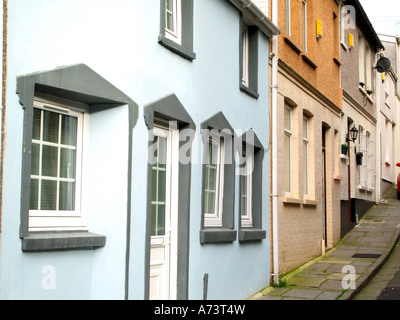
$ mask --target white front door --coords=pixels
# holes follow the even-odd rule
[[[151,222],[150,274],[149,292],[151,300],[161,300],[176,299],[177,255],[177,192],[178,176],[179,136],[177,130],[170,130],[157,127],[153,129],[154,139],[153,149],[154,155],[152,167]]]

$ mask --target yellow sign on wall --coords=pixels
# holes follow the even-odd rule
[[[317,39],[321,39],[322,37],[322,23],[320,19],[317,19]]]
[[[354,38],[353,34],[349,33],[349,48],[353,48],[354,46]]]

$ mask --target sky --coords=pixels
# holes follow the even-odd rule
[[[360,0],[360,1],[370,20],[377,34],[383,34],[387,35],[400,36],[400,0]]]

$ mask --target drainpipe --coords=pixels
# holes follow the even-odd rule
[[[1,81],[1,98],[0,105],[1,103],[0,112],[0,242],[1,240],[1,233],[2,229],[1,222],[2,218],[3,198],[3,167],[4,167],[5,127],[6,98],[7,72],[7,38],[8,6],[8,0],[3,0],[2,9],[2,22],[3,26],[2,31],[2,41],[3,45],[1,55],[2,53]],[[0,243],[0,249],[1,247],[1,241]]]
[[[375,77],[376,83],[375,87],[376,89],[375,104],[377,114],[376,133],[376,153],[377,157],[376,162],[376,203],[379,203],[381,199],[381,171],[382,167],[381,162],[381,133],[381,98],[380,100],[381,94],[381,89],[382,81],[381,77],[379,73],[375,71]],[[375,56],[374,66],[381,55],[379,51]]]
[[[278,35],[272,36],[272,94],[272,124],[271,122],[272,130],[272,206],[272,226],[273,248],[273,270],[272,277],[275,284],[279,284],[279,276],[280,272],[279,267],[279,243],[278,220],[278,154],[277,150],[278,144],[277,120],[278,100]],[[272,0],[272,22],[276,25],[278,25],[278,0]]]

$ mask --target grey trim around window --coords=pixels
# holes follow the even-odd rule
[[[33,107],[35,94],[41,93],[64,99],[80,102],[87,104],[93,112],[125,105],[129,105],[129,133],[128,186],[127,225],[129,229],[130,223],[130,185],[131,167],[132,129],[136,124],[138,116],[138,107],[136,103],[84,64],[79,64],[59,68],[49,71],[25,75],[17,78],[17,93],[24,112],[21,194],[20,229],[20,237],[22,241],[22,251],[27,252],[54,251],[84,249],[94,249],[104,247],[106,242],[105,236],[83,231],[79,232],[66,231],[52,232],[29,232],[29,207],[32,137]],[[129,231],[128,229],[127,242],[129,247]]]
[[[240,71],[239,78],[240,90],[246,93],[250,96],[257,99],[259,98],[258,87],[258,42],[259,30],[257,26],[251,25],[246,24],[242,19],[241,21],[239,41],[240,45],[239,44]],[[245,86],[242,82],[243,74],[243,52],[242,29],[243,24],[247,25],[248,32],[249,38],[249,54],[248,61],[249,59],[248,73],[248,77],[249,85]]]
[[[231,157],[232,161],[224,164],[224,184],[223,193],[222,216],[222,227],[205,227],[204,207],[204,201],[205,169],[205,165],[203,165],[202,183],[201,218],[200,243],[203,244],[209,243],[232,242],[236,240],[237,236],[237,232],[234,228],[234,206],[235,184],[235,179],[234,142],[234,131],[221,111],[201,124],[201,130],[209,129],[210,130],[215,129],[219,130],[221,134],[226,135],[231,131],[231,135],[227,141],[230,139],[232,144],[228,146],[225,142],[225,158]],[[203,148],[204,151],[205,144],[208,144],[208,137],[202,136]]]
[[[178,253],[177,271],[178,275],[177,280],[177,300],[183,300],[188,299],[189,265],[190,217],[190,201],[191,179],[191,160],[187,164],[179,162],[178,193]],[[188,145],[193,142],[196,125],[188,113],[175,94],[171,94],[154,102],[147,104],[144,108],[144,114],[145,122],[149,130],[153,129],[154,125],[157,120],[172,121],[176,121],[178,126],[180,138],[179,146],[181,151],[190,149]],[[145,254],[146,254],[145,267],[145,299],[149,298],[150,259],[151,221],[151,216],[152,170],[152,166],[148,163],[147,186],[147,198]],[[149,141],[149,146],[154,142]],[[185,148],[181,147],[185,144]]]
[[[180,44],[169,39],[165,35],[165,29],[166,25],[165,20],[165,0],[160,0],[160,33],[158,39],[158,43],[175,53],[190,61],[196,60],[196,55],[193,51],[193,29],[194,7],[194,0],[182,0],[181,4],[182,8],[182,14],[181,12],[182,22],[182,39]]]
[[[243,143],[251,144],[250,149],[254,148],[254,165],[252,179],[252,205],[253,227],[249,228],[241,228],[241,217],[239,214],[239,241],[243,242],[247,241],[251,241],[260,240],[266,239],[266,230],[262,230],[262,208],[263,188],[262,190],[263,183],[262,178],[263,170],[262,170],[264,155],[264,148],[257,136],[251,128],[242,137]],[[248,138],[249,133],[254,134],[254,139]],[[242,146],[238,146],[240,151]]]

